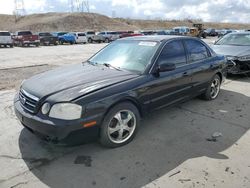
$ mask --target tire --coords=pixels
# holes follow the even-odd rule
[[[12,44],[9,45],[11,49],[12,48],[15,46]]]
[[[88,43],[93,43],[93,41],[90,37],[88,40]]]
[[[111,42],[110,41],[107,37],[104,42],[107,43]]]
[[[101,144],[102,145],[106,147],[113,148],[122,146],[127,144],[132,141],[136,134],[139,128],[140,122],[140,115],[138,109],[131,103],[127,102],[123,102],[113,107],[109,111],[104,118],[101,128],[100,133],[100,138],[99,140]],[[119,122],[121,122],[125,124],[120,125]],[[126,117],[128,122],[124,123],[126,119]],[[118,119],[123,119],[119,121]],[[113,133],[109,132],[112,131]],[[121,118],[116,118],[119,117]]]
[[[38,47],[40,46],[40,43],[36,43],[35,46]]]
[[[208,101],[216,99],[218,97],[220,90],[221,83],[221,79],[217,73],[210,82],[209,85],[204,94],[201,95],[201,98],[205,100],[209,100]]]
[[[65,41],[61,40],[58,42],[62,45],[65,43],[63,42]]]

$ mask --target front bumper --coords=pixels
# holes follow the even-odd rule
[[[250,73],[250,62],[242,62],[238,60],[228,60],[228,64],[227,73],[232,74],[246,74]]]
[[[36,40],[32,41],[23,41],[23,44],[36,44],[40,43],[40,40]]]
[[[96,116],[92,118],[88,118],[84,119],[70,121],[64,120],[48,120],[38,116],[40,115],[34,115],[24,110],[21,105],[19,100],[15,100],[14,105],[15,113],[16,115],[23,125],[25,127],[30,131],[39,137],[47,141],[55,143],[67,143],[65,144],[79,142],[83,143],[92,141],[97,139],[99,134],[99,126],[101,122],[101,117]],[[84,128],[83,125],[92,121],[97,121],[96,125],[92,127]]]

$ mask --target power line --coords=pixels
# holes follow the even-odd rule
[[[14,9],[15,21],[17,22],[19,18],[20,17],[25,15],[26,11],[25,12],[24,0],[16,0],[14,1],[15,5],[15,11]]]
[[[89,1],[87,0],[68,0],[69,7],[71,12],[84,12],[86,9],[86,13],[87,11],[89,14],[90,10],[89,5]]]

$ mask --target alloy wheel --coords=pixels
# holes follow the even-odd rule
[[[218,96],[220,89],[220,80],[217,78],[215,78],[212,83],[211,85],[211,89],[210,94],[212,99],[214,99]]]
[[[108,128],[108,136],[110,140],[114,143],[118,144],[126,142],[133,134],[135,130],[136,126],[136,117],[134,113],[132,111],[128,110],[121,110],[113,116],[113,117],[109,123]]]

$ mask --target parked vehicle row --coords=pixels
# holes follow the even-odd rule
[[[10,46],[11,47],[16,46],[23,47],[33,45],[37,46],[37,47],[41,45],[56,45],[60,44],[62,45],[67,43],[72,45],[75,44],[83,44],[96,42],[99,43],[105,42],[108,43],[118,39],[121,38],[136,36],[140,36],[143,34],[139,33],[135,33],[132,31],[105,31],[97,33],[93,31],[79,32],[41,32],[34,34],[30,31],[18,31],[14,34],[9,33],[11,32],[5,31],[0,31],[0,47],[2,46],[6,47]]]

